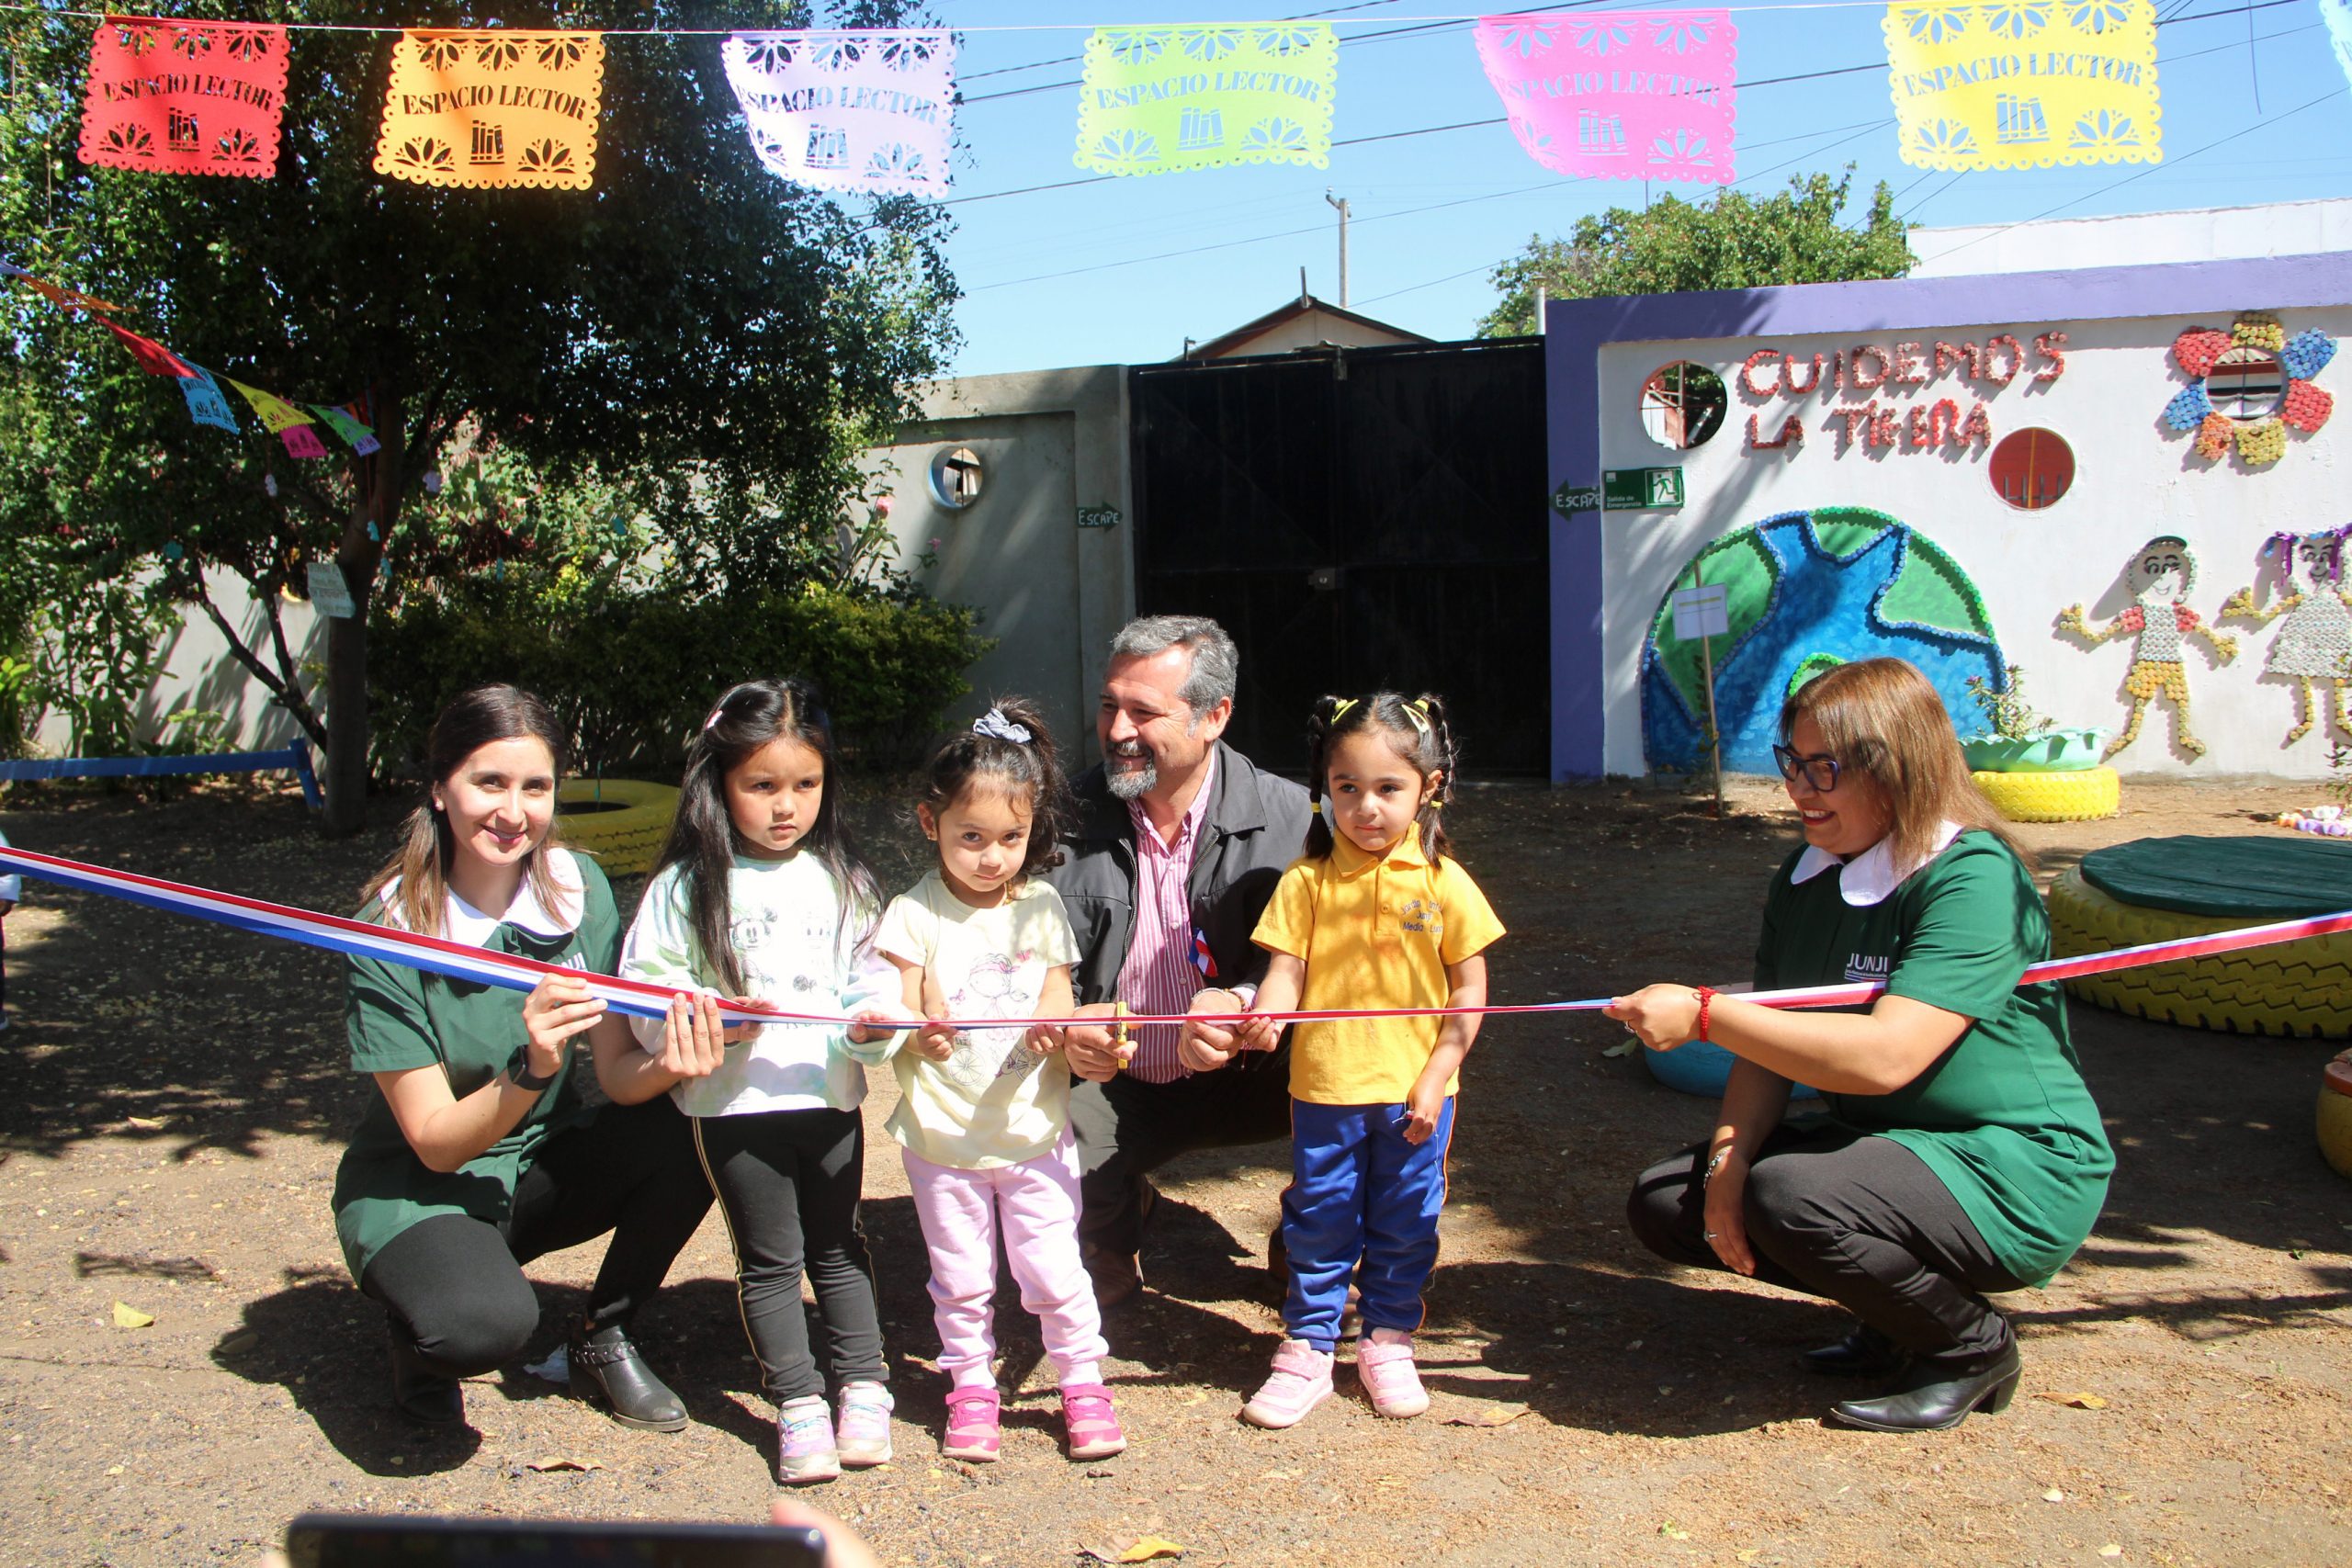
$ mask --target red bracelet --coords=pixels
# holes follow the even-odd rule
[[[1713,987],[1702,987],[1697,988],[1699,1010],[1696,1040],[1701,1043],[1709,1043],[1711,1000],[1717,993]]]

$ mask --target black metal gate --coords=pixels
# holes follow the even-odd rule
[[[1550,705],[1544,355],[1539,339],[1303,352],[1285,356],[1136,367],[1130,374],[1137,604],[1142,613],[1209,614],[1234,634],[1242,654],[1241,687],[1228,739],[1261,765],[1294,773],[1305,770],[1304,719],[1317,696],[1388,687],[1439,692],[1453,711],[1470,778],[1548,773]]]

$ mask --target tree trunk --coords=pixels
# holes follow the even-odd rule
[[[362,462],[359,493],[335,558],[350,589],[354,615],[329,619],[327,644],[326,716],[328,734],[323,785],[326,796],[325,830],[330,837],[350,837],[363,829],[368,776],[368,625],[373,585],[402,491],[403,434],[400,403],[388,383],[371,386],[366,412],[382,449]]]

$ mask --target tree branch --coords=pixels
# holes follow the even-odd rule
[[[326,730],[300,691],[277,609],[267,594],[258,594],[270,621],[277,654],[286,674],[283,679],[273,673],[249,648],[215,603],[208,589],[200,587],[196,598],[227,642],[232,655],[272,695],[272,701],[291,715],[311,742],[323,750],[327,742]]]

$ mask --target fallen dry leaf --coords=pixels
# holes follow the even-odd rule
[[[2062,1490],[2054,1487],[2044,1492],[2041,1495],[2043,1501],[2051,1503],[2059,1503],[2064,1501],[2064,1495]]]
[[[167,1124],[165,1120],[146,1118],[133,1115],[126,1119],[127,1125],[133,1129],[145,1131],[161,1130]]]
[[[1639,1039],[1630,1038],[1625,1041],[1602,1050],[1600,1054],[1605,1057],[1623,1057],[1632,1055],[1641,1048]]]
[[[1440,1424],[1477,1427],[1497,1427],[1505,1426],[1527,1414],[1530,1407],[1523,1404],[1483,1404],[1442,1417]]]
[[[1209,1396],[1205,1390],[1195,1390],[1182,1402],[1186,1406],[1195,1406],[1206,1402]]]
[[[232,1336],[219,1345],[219,1352],[222,1354],[236,1354],[251,1348],[258,1342],[258,1334],[247,1329]]]
[[[2106,1408],[2108,1404],[2104,1398],[2086,1392],[2070,1393],[2042,1393],[2038,1397],[2067,1406],[2095,1411]]]
[[[115,1326],[121,1328],[141,1328],[153,1325],[156,1320],[153,1315],[117,1300],[112,1305],[112,1319]]]
[[[1105,1562],[1125,1563],[1141,1562],[1165,1557],[1180,1557],[1188,1550],[1184,1546],[1157,1535],[1145,1535],[1137,1537],[1118,1537],[1107,1545],[1080,1546],[1081,1554]]]
[[[2098,1555],[2105,1558],[2116,1558],[2123,1555],[2123,1550],[2120,1543],[2109,1542],[2098,1549]]]
[[[527,1461],[527,1468],[537,1472],[545,1472],[563,1471],[588,1472],[605,1468],[601,1462],[593,1459],[554,1455]]]

